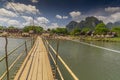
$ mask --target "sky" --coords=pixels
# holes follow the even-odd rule
[[[5,26],[13,26],[17,27],[22,28],[25,26],[32,25],[34,24],[35,25],[41,26],[46,29],[49,28],[65,27],[70,21],[75,21],[79,22],[89,16],[93,16],[98,18],[99,20],[103,20],[105,24],[109,23],[110,22],[114,23],[115,22],[120,22],[120,0],[0,0],[0,25]],[[34,19],[34,23],[33,21]]]

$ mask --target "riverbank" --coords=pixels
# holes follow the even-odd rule
[[[95,38],[88,36],[87,37],[83,36],[59,36],[55,37],[57,38],[65,40],[75,40],[88,41],[98,41],[111,42],[120,42],[120,37],[108,38]]]
[[[120,42],[120,37],[108,38],[94,38],[90,37],[86,37],[82,39],[79,40],[93,41],[99,41],[112,42]]]

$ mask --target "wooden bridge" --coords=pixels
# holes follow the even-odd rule
[[[38,36],[34,42],[34,44],[35,45],[31,44],[31,48],[32,47],[29,52],[28,52],[27,48],[28,50],[27,42],[31,41],[32,42],[34,41],[30,40],[26,41],[25,42],[11,51],[12,52],[7,53],[7,47],[6,50],[6,56],[5,56],[0,59],[0,63],[3,63],[1,62],[6,61],[6,70],[1,74],[0,75],[0,80],[11,80],[11,76],[13,76],[13,79],[16,80],[53,80],[58,79],[58,75],[60,79],[60,80],[64,80],[64,78],[61,72],[61,69],[59,68],[58,61],[59,60],[63,66],[64,67],[65,67],[69,74],[72,76],[73,80],[80,80],[77,77],[72,71],[69,67],[59,55],[58,53],[59,43],[58,45],[59,41],[58,39],[57,44],[57,50],[56,50],[51,46],[47,40],[42,38]],[[25,47],[22,52],[18,55],[10,65],[8,65],[9,63],[9,58],[12,54],[14,56],[15,53],[14,52],[18,49],[22,47]],[[14,64],[19,63],[19,64],[22,63],[18,61],[22,58],[23,58],[23,55],[25,55],[25,59],[24,57],[22,65],[19,66],[18,70],[14,70],[17,71],[17,73],[15,72],[14,71],[15,75],[14,74],[12,75],[10,71],[15,68],[16,68],[16,65]],[[53,65],[55,66],[51,68],[51,63],[52,61],[52,65]],[[7,37],[6,40],[7,42]],[[50,52],[52,51],[53,53]],[[53,56],[54,54],[54,58]],[[50,60],[51,58],[51,61]]]
[[[53,76],[52,71],[48,57],[47,51],[42,40],[42,38],[38,37],[37,38],[33,47],[29,53],[28,54],[20,69],[15,77],[15,79],[13,80],[54,80]]]

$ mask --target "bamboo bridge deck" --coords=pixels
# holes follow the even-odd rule
[[[29,53],[28,54],[22,65],[18,71],[14,79],[15,80],[54,80],[51,67],[50,64],[48,56],[47,51],[44,44],[42,40],[42,38],[38,37],[37,38],[33,47]]]

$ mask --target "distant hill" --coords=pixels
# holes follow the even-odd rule
[[[95,17],[91,16],[92,17],[86,17],[86,19],[81,21],[81,22],[78,23],[74,21],[72,21],[65,27],[70,31],[74,29],[74,28],[78,28],[82,29],[85,28],[90,28],[92,31],[96,26],[96,25],[103,22],[104,21],[99,20]]]
[[[120,26],[120,22],[118,22],[112,23],[110,22],[105,26],[110,29],[113,27],[117,27]]]
[[[74,21],[72,21],[65,27],[69,30],[67,31],[70,31],[76,27],[78,23]]]

